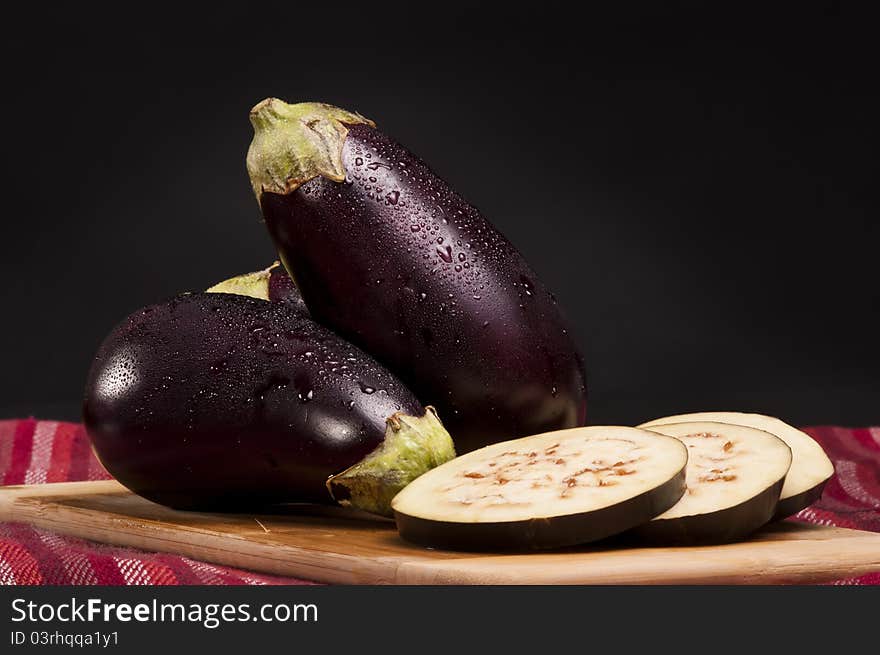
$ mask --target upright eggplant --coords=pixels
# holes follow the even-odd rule
[[[421,396],[434,399],[461,452],[510,438],[583,425],[586,417],[586,386],[583,360],[566,328],[556,301],[512,244],[479,213],[416,157],[358,114],[320,103],[287,104],[271,97],[255,106],[250,115],[256,133],[246,158],[251,181],[275,246],[316,320],[372,354]]]
[[[390,514],[390,499],[407,483],[430,468],[454,457],[453,443],[432,409],[423,407],[410,391],[372,358],[314,322],[288,304],[223,293],[193,293],[137,311],[122,322],[102,343],[87,378],[83,419],[99,459],[116,479],[133,491],[155,502],[182,509],[241,510],[279,502],[347,503],[375,513]]]

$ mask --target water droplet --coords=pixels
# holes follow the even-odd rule
[[[527,277],[523,275],[520,275],[520,281],[522,284],[527,295],[531,297],[534,287],[532,281]]]
[[[364,384],[365,383],[360,383],[359,385],[362,392],[363,393],[368,395],[373,394],[376,390],[375,388]]]
[[[411,232],[418,232],[421,228],[418,224],[414,223],[410,225],[410,228]]]
[[[444,247],[438,246],[436,249],[437,253],[444,262],[451,263],[453,258],[452,255],[452,248],[448,245]]]
[[[395,190],[388,193],[385,197],[386,202],[391,205],[396,205],[398,201],[400,193],[396,190]]]
[[[301,402],[308,402],[313,399],[314,395],[313,390],[310,389],[306,391],[301,391],[298,393],[298,397]]]
[[[466,254],[462,252],[463,253],[459,253],[458,257],[459,261],[465,261],[466,257]]]
[[[362,166],[363,164],[363,159],[360,157],[356,157],[355,161],[355,165],[358,166]]]
[[[388,164],[381,162],[373,162],[369,164],[368,163],[367,168],[374,171],[381,167],[388,170],[392,170],[392,166]]]
[[[454,268],[455,271],[457,272],[461,272],[462,270],[462,266],[457,264],[456,264]]]
[[[555,397],[558,395],[558,390],[556,386],[553,386],[551,390],[551,394],[554,398]]]

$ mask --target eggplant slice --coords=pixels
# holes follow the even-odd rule
[[[812,504],[820,498],[827,482],[834,474],[833,464],[819,444],[808,435],[777,418],[758,414],[731,412],[707,412],[671,416],[653,420],[638,427],[651,430],[655,426],[667,424],[697,421],[710,421],[750,427],[766,431],[785,441],[791,449],[793,458],[773,520],[780,520],[793,515]]]
[[[402,538],[423,545],[463,550],[513,550],[554,548],[590,542],[620,533],[645,522],[671,508],[684,494],[687,450],[680,440],[630,427],[594,426],[556,431],[490,445],[457,458],[422,475],[396,495],[391,503]]]
[[[687,447],[689,455],[686,474],[687,491],[676,505],[651,521],[635,529],[635,535],[654,541],[673,544],[701,544],[730,542],[747,536],[770,521],[774,514],[786,476],[792,461],[792,452],[785,442],[771,434],[754,428],[711,422],[691,422],[653,426],[652,430],[681,440]]]

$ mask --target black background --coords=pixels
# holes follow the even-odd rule
[[[9,20],[3,42],[4,238],[0,415],[77,419],[81,388],[93,351],[115,323],[140,306],[268,264],[274,257],[248,184],[243,158],[252,134],[246,112],[268,94],[292,101],[320,100],[359,111],[422,157],[498,226],[525,255],[565,307],[587,360],[591,391],[590,422],[631,423],[674,412],[719,409],[758,410],[802,424],[880,425],[880,368],[876,198],[876,55],[871,20],[848,4],[812,3],[770,12],[738,3],[709,11],[698,4],[619,4],[600,10],[544,2],[518,10],[509,6],[295,3],[183,15],[126,7],[126,15],[83,16],[79,7]]]

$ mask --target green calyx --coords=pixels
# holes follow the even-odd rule
[[[407,485],[425,472],[456,457],[453,441],[432,407],[427,407],[424,416],[416,417],[397,413],[388,418],[384,443],[364,459],[342,472],[329,478],[326,484],[331,496],[341,504],[384,516],[392,516],[391,503],[393,497]]]
[[[240,275],[220,282],[207,289],[207,293],[226,293],[246,296],[269,301],[269,284],[272,271],[281,265],[277,261],[265,270]]]
[[[337,182],[345,181],[345,172],[342,160],[342,148],[348,132],[347,125],[364,124],[374,127],[374,123],[359,114],[325,104],[312,102],[289,104],[275,98],[267,98],[255,106],[249,114],[254,130],[254,136],[247,155],[247,166],[252,186],[258,201],[263,192],[288,194],[315,177],[320,175]]]

